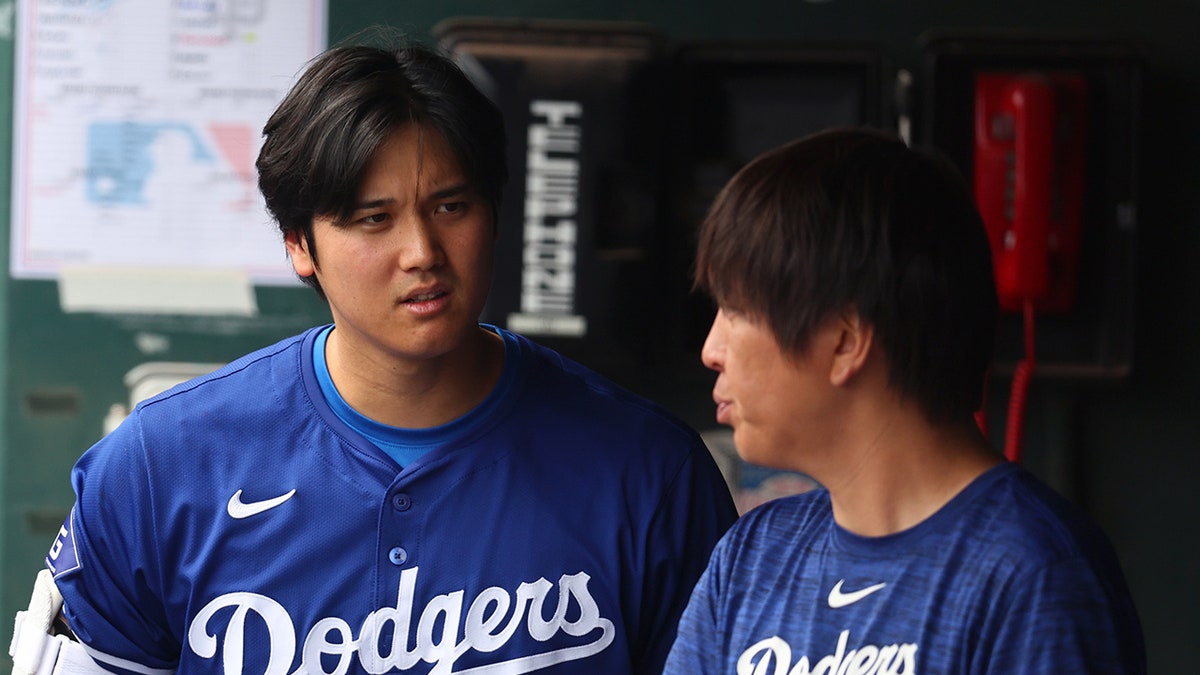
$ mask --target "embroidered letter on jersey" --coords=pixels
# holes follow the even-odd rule
[[[850,630],[842,630],[836,649],[833,653],[811,662],[808,656],[800,656],[793,669],[791,647],[787,642],[777,636],[765,639],[753,645],[742,653],[737,662],[737,675],[911,675],[916,673],[916,655],[917,647],[915,643],[895,644],[883,646],[865,645],[846,652]]]
[[[548,621],[542,610],[554,584],[544,578],[521,584],[514,594],[495,586],[482,590],[463,613],[465,592],[460,590],[434,597],[420,612],[415,627],[413,602],[419,567],[403,570],[395,607],[381,607],[363,619],[356,638],[348,621],[338,617],[323,618],[311,627],[301,646],[301,665],[293,675],[324,673],[343,675],[349,671],[355,651],[364,670],[373,674],[412,668],[421,660],[434,665],[429,675],[504,673],[528,673],[559,663],[585,658],[603,651],[615,638],[614,622],[602,616],[587,587],[590,576],[584,572],[559,577],[556,609]],[[246,620],[252,612],[267,625],[270,650],[266,675],[287,675],[296,654],[297,637],[291,616],[281,604],[266,596],[244,592],[227,593],[210,601],[195,617],[188,632],[188,645],[200,658],[215,658],[218,641],[208,622],[222,609],[235,608],[225,631],[222,664],[225,675],[242,675]],[[601,632],[589,642],[459,671],[454,670],[455,661],[469,650],[488,654],[504,646],[522,625],[534,640],[544,643],[560,633],[581,639],[599,628]],[[335,656],[339,659],[333,671],[323,668],[322,656]],[[379,641],[390,632],[392,642],[385,648]],[[572,606],[579,617],[572,621],[566,618]],[[415,649],[408,651],[409,642],[415,642]],[[456,642],[461,631],[464,640]]]

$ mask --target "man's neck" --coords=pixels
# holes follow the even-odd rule
[[[984,472],[1004,460],[992,449],[971,422],[942,425],[933,424],[912,404],[895,405],[860,411],[864,417],[848,427],[856,430],[840,448],[837,465],[822,482],[830,492],[836,522],[845,529],[864,536],[883,536],[911,528],[934,514]]]
[[[331,378],[343,399],[360,414],[386,425],[407,428],[427,428],[444,424],[464,415],[484,400],[499,380],[503,365],[503,340],[498,336],[482,329],[460,349],[443,357],[413,362],[374,363],[369,359],[340,356],[336,341],[338,337],[336,328],[330,335],[326,356]]]

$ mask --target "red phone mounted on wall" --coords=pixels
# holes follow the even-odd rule
[[[1012,461],[1020,461],[1027,391],[1035,366],[1035,314],[1067,312],[1074,304],[1078,281],[1086,157],[1086,81],[1079,73],[1028,71],[1022,72],[982,71],[975,74],[974,155],[974,192],[990,240],[998,299],[1002,309],[1024,314],[1025,353],[1014,369],[1006,432],[1005,455]],[[986,420],[981,410],[976,419],[986,433]]]
[[[1069,310],[1074,303],[1078,279],[1086,154],[1087,115],[1086,80],[1082,75],[1066,71],[980,71],[975,76],[974,155],[974,187],[976,199],[990,238],[1000,306],[1007,311],[1021,312],[1029,301],[1038,313],[1057,313]]]
[[[999,296],[1005,310],[998,323],[995,350],[995,374],[1006,374],[1028,355],[1026,310],[1038,317],[1037,373],[1058,381],[1126,377],[1132,368],[1137,284],[1143,56],[1135,44],[1071,32],[940,29],[923,34],[915,134],[918,141],[946,152],[973,185],[977,204],[991,237]]]

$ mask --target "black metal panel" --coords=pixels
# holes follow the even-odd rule
[[[619,380],[638,370],[650,359],[657,332],[655,314],[665,299],[657,292],[656,214],[659,196],[662,130],[665,120],[662,39],[653,29],[622,23],[485,20],[457,20],[441,24],[434,30],[441,44],[457,55],[470,74],[505,112],[510,144],[510,180],[501,213],[495,281],[483,319],[530,336]]]

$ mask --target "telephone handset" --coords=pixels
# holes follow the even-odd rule
[[[991,244],[998,299],[1002,310],[1023,313],[1025,354],[1014,370],[1007,422],[1005,454],[1012,462],[1020,459],[1026,395],[1035,364],[1035,313],[1061,313],[1073,306],[1077,289],[1084,190],[1086,128],[1086,82],[1080,74],[1063,72],[979,72],[975,80],[974,157],[974,192]],[[976,415],[980,428],[986,434],[986,419],[982,410]]]
[[[1020,73],[986,72],[976,75],[974,132],[975,146],[974,186],[977,202],[991,240],[998,293],[1003,310],[1020,312],[1028,300],[1040,314],[1068,311],[1074,303],[1077,285],[1084,182],[1086,131],[1086,85],[1083,77],[1073,73],[1024,72]]]

